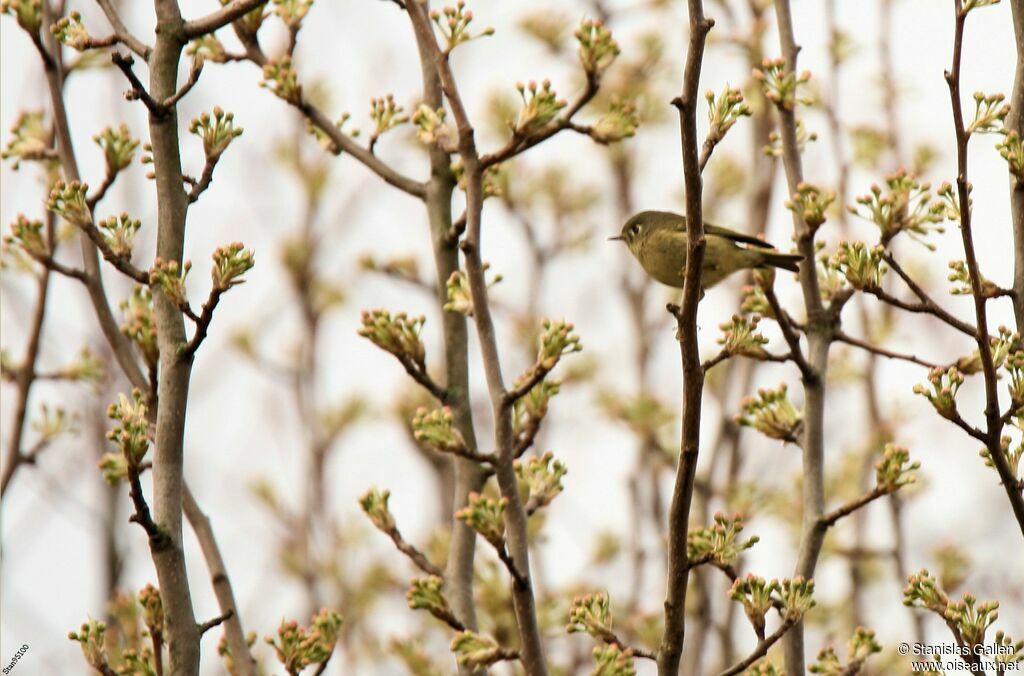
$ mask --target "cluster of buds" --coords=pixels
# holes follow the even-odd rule
[[[999,0],[965,0],[961,12],[965,15],[969,12],[976,9],[997,4],[1001,1]]]
[[[849,129],[853,157],[855,162],[873,169],[877,168],[882,154],[890,148],[889,137],[885,130],[871,125],[858,125]]]
[[[816,259],[816,271],[820,293],[822,300],[829,303],[838,296],[844,294],[849,288],[846,277],[838,265],[839,261],[835,260],[835,255],[831,256],[823,251],[825,247],[825,243],[821,241],[815,241],[815,248],[819,254]]]
[[[409,608],[415,610],[424,609],[436,616],[443,617],[453,616],[450,606],[443,594],[443,578],[436,576],[429,576],[422,578],[416,578],[411,581],[410,587],[406,594],[406,598]]]
[[[616,644],[605,644],[593,648],[593,654],[595,661],[595,668],[591,673],[597,676],[636,676],[633,651],[629,648],[624,648]]]
[[[722,346],[722,351],[730,356],[735,355],[746,356],[755,359],[762,359],[768,355],[763,346],[768,343],[768,339],[756,330],[762,317],[756,315],[733,315],[731,321],[720,324],[719,328],[723,331],[723,336],[716,341]]]
[[[128,259],[131,255],[136,235],[141,226],[141,221],[131,219],[129,215],[124,212],[117,216],[112,216],[99,222],[97,226],[111,252],[120,257]]]
[[[190,122],[189,132],[202,138],[205,155],[209,160],[218,158],[226,149],[233,139],[243,134],[243,129],[235,127],[233,113],[226,112],[217,105],[213,110],[213,115],[205,112]]]
[[[944,181],[938,188],[937,193],[944,206],[946,219],[955,222],[961,222],[961,211],[958,193],[950,182]],[[969,206],[973,204],[973,199],[969,196],[973,189],[972,184],[967,184]]]
[[[447,300],[442,309],[448,312],[456,312],[464,315],[468,317],[473,315],[473,304],[467,276],[460,270],[454,270],[446,282]]]
[[[607,145],[634,136],[640,123],[636,102],[631,99],[623,99],[614,94],[610,99],[609,108],[595,124],[589,128],[589,135],[598,143]]]
[[[254,253],[250,250],[246,250],[241,242],[235,242],[217,248],[212,255],[213,264],[211,274],[214,292],[223,292],[237,285],[244,283],[241,277],[254,266]]]
[[[442,147],[448,144],[449,140],[455,137],[455,133],[449,126],[445,124],[446,112],[443,108],[433,109],[425,104],[421,104],[410,120],[417,128],[416,136],[420,142],[430,146],[437,145]]]
[[[627,424],[632,431],[640,437],[646,439],[656,438],[661,429],[675,420],[675,414],[665,406],[661,400],[649,394],[639,393],[628,398],[611,391],[599,392],[598,403],[608,416]]]
[[[484,199],[505,195],[508,179],[504,165],[498,164],[489,166],[485,169],[481,178],[482,195]],[[466,191],[467,187],[465,167],[460,158],[450,166],[460,189]]]
[[[224,46],[214,34],[208,34],[193,40],[186,49],[186,54],[197,60],[200,59],[217,63],[226,63],[228,56],[227,51]]]
[[[312,625],[308,628],[300,627],[296,621],[282,621],[276,637],[265,636],[265,642],[274,647],[278,659],[289,673],[299,673],[309,665],[323,663],[330,658],[340,635],[340,629],[343,621],[340,613],[323,609],[312,618]]]
[[[600,20],[583,19],[574,35],[579,44],[578,57],[587,77],[596,80],[610,67],[620,53],[620,49],[611,32]]]
[[[308,13],[312,6],[314,0],[273,0],[274,7],[274,11],[292,31],[297,31],[301,26],[302,22]]]
[[[76,418],[68,413],[63,407],[50,408],[48,404],[41,404],[40,409],[40,417],[33,421],[32,428],[37,434],[39,439],[38,443],[46,443],[59,436],[76,432],[78,427]]]
[[[871,185],[870,193],[856,198],[860,207],[849,205],[849,212],[872,222],[880,229],[883,243],[887,243],[900,232],[906,232],[916,239],[934,232],[943,233],[945,228],[932,226],[949,218],[947,205],[931,200],[930,183],[920,183],[911,175],[902,169],[885,177],[885,188],[875,184]]]
[[[368,339],[380,348],[399,358],[409,358],[416,364],[421,366],[425,364],[425,347],[420,335],[425,321],[425,316],[409,317],[405,312],[400,312],[393,316],[386,310],[377,309],[370,311],[362,311],[361,316],[362,326],[357,330],[357,334]]]
[[[882,459],[875,464],[876,478],[876,485],[880,488],[892,492],[903,486],[916,482],[916,476],[910,473],[920,468],[920,461],[911,462],[908,449],[888,442],[885,447]]]
[[[396,528],[396,523],[388,507],[388,502],[391,491],[372,488],[360,497],[359,504],[376,528],[386,533],[394,532]]]
[[[757,636],[763,638],[765,634],[765,616],[772,607],[781,588],[779,581],[775,579],[769,581],[749,573],[746,576],[735,580],[729,592],[730,598],[740,602],[743,606],[746,615]]]
[[[1021,461],[1024,456],[1024,438],[1015,448],[1011,448],[1012,440],[1010,436],[1005,435],[1000,438],[1000,449],[1005,462],[1010,469],[1013,476],[1020,476]],[[991,453],[987,447],[983,447],[979,452],[979,456],[983,459],[986,466],[995,469],[996,465],[992,458]],[[1018,410],[1018,426],[1020,423],[1022,414],[1024,414],[1024,410]]]
[[[148,584],[138,592],[138,599],[142,612],[143,620],[151,635],[155,636],[163,634],[165,625],[164,610],[161,597],[158,589],[151,584]]]
[[[66,184],[62,181],[58,181],[52,190],[46,204],[47,209],[77,227],[86,227],[92,223],[92,215],[87,198],[88,185],[77,181]]]
[[[565,628],[568,633],[585,633],[600,641],[611,643],[615,642],[615,635],[612,629],[613,620],[611,610],[609,596],[604,592],[599,592],[574,597],[569,610],[569,621]]]
[[[1024,663],[1024,640],[1013,641],[1011,637],[1001,630],[997,630],[992,642],[992,649],[994,661],[1006,664],[1015,663]],[[1003,671],[1009,671],[1004,668]]]
[[[297,73],[292,64],[291,56],[285,55],[278,58],[269,60],[263,67],[263,74],[264,78],[261,85],[283,100],[294,105],[299,105],[302,100],[302,87],[299,83]]]
[[[43,222],[36,220],[30,220],[20,213],[10,227],[11,234],[5,237],[3,241],[6,245],[19,248],[34,259],[45,257],[49,255],[49,249],[43,231]]]
[[[535,80],[525,84],[521,82],[515,84],[523,103],[513,130],[516,135],[523,136],[528,136],[543,127],[556,118],[559,113],[568,105],[566,100],[558,98],[556,93],[552,88],[550,80],[545,79],[539,86]]]
[[[105,643],[105,634],[107,627],[103,621],[97,620],[91,620],[81,625],[79,632],[69,632],[68,638],[73,641],[79,642],[86,663],[101,673],[109,673],[111,670],[108,664]]]
[[[709,108],[708,113],[709,127],[706,141],[715,144],[723,140],[726,134],[740,117],[749,116],[753,113],[746,103],[740,90],[727,85],[717,99],[713,90],[707,90],[705,97]]]
[[[743,541],[737,539],[744,528],[742,517],[738,513],[730,517],[718,511],[714,516],[714,522],[711,526],[691,531],[687,537],[687,556],[690,561],[701,559],[720,565],[729,565],[735,562],[742,551],[749,549],[759,541],[759,537],[753,536]]]
[[[93,47],[95,42],[84,25],[80,12],[72,11],[68,16],[60,18],[50,29],[53,34],[60,43],[79,51],[84,51]]]
[[[42,111],[29,111],[20,113],[11,129],[12,137],[0,155],[4,159],[14,159],[12,167],[16,171],[22,161],[53,161],[57,158],[55,151],[50,147],[49,138],[49,133],[44,123],[44,115]]]
[[[415,440],[438,453],[446,453],[459,454],[464,453],[467,447],[464,437],[454,426],[454,417],[450,407],[445,406],[440,408],[428,411],[425,407],[418,408],[411,424]]]
[[[120,307],[124,314],[124,321],[120,327],[122,333],[129,337],[136,346],[148,366],[152,367],[157,364],[159,356],[155,318],[153,308],[152,293],[148,286],[136,285],[127,300],[120,302]]]
[[[884,247],[878,245],[871,247],[860,241],[851,242],[841,241],[830,261],[828,267],[841,273],[849,284],[856,289],[870,291],[880,289],[883,278],[888,269],[883,263]]]
[[[788,396],[788,387],[784,382],[775,390],[764,388],[758,390],[757,397],[745,397],[741,402],[742,413],[736,417],[736,422],[742,426],[752,427],[768,437],[795,443],[803,429],[803,414],[794,407]]]
[[[232,25],[239,34],[240,37],[245,41],[254,39],[268,14],[265,10],[265,5],[260,5],[235,21]],[[221,6],[228,6],[233,0],[220,0]]]
[[[527,512],[532,512],[551,503],[563,489],[561,479],[567,472],[567,468],[562,462],[553,459],[552,451],[547,451],[541,456],[531,457],[524,462],[520,460],[514,461],[514,468],[519,484],[520,492],[527,496],[525,503]]]
[[[493,35],[494,31],[493,27],[488,27],[478,34],[471,34],[469,28],[473,20],[473,12],[466,9],[464,0],[459,0],[455,6],[447,6],[440,10],[434,10],[430,11],[430,17],[446,40],[446,54],[451,52],[456,46],[477,38]]]
[[[810,79],[811,75],[809,71],[804,71],[798,74],[788,69],[786,60],[782,57],[773,59],[767,58],[763,60],[761,68],[752,70],[752,76],[761,83],[766,98],[780,108],[791,111],[798,105],[810,105],[814,102],[812,97],[799,95],[798,90],[800,86],[806,84]]]
[[[561,53],[564,47],[563,39],[570,26],[569,20],[563,15],[542,8],[524,15],[517,21],[517,28],[524,32],[541,43],[552,53]]]
[[[946,279],[954,284],[950,290],[950,295],[974,295],[971,271],[964,260],[953,260],[948,263],[950,272]],[[982,298],[992,298],[1003,295],[1003,290],[995,283],[981,275],[979,270],[979,284]]]
[[[137,388],[132,391],[131,399],[123,393],[118,396],[118,402],[111,404],[108,408],[107,417],[119,423],[107,434],[107,438],[117,444],[130,467],[137,467],[142,461],[148,451],[150,443],[150,427],[147,417],[148,409],[144,401],[142,393]]]
[[[101,132],[93,137],[94,142],[98,145],[103,152],[108,176],[113,176],[129,166],[139,145],[139,140],[132,138],[128,128],[124,123],[117,128],[107,127]]]
[[[817,141],[818,137],[817,133],[808,131],[802,119],[797,118],[795,124],[796,130],[796,139],[798,152],[802,153],[806,147],[806,143]],[[766,155],[774,157],[782,157],[784,152],[782,140],[778,132],[772,131],[769,135],[769,144],[764,147],[763,151]]]
[[[392,94],[388,94],[383,98],[371,98],[370,118],[374,121],[375,127],[370,137],[370,145],[373,146],[378,138],[388,131],[410,120],[409,116],[404,114],[403,108],[396,103]]]
[[[86,346],[81,349],[75,359],[61,367],[57,374],[59,378],[77,382],[87,382],[98,383],[102,381],[106,374],[104,362]]]
[[[841,676],[845,674],[858,673],[866,660],[873,654],[881,652],[882,647],[875,638],[875,631],[858,626],[847,645],[847,664],[841,663],[834,649],[830,646],[820,651],[816,662],[808,667],[808,672],[825,676]]]
[[[333,154],[340,154],[341,150],[332,137],[321,128],[310,121],[307,125],[307,130],[320,144],[324,149]],[[343,112],[333,126],[341,133],[346,134],[352,138],[358,137],[361,133],[358,128],[345,129],[346,125],[351,121],[351,114],[347,112]]]
[[[964,376],[955,366],[951,366],[947,369],[935,368],[929,372],[928,379],[931,386],[930,390],[924,385],[920,384],[914,385],[913,392],[926,397],[941,416],[947,419],[954,419],[958,416],[955,399],[960,388],[964,381]]]
[[[975,92],[973,96],[976,108],[975,118],[966,130],[967,134],[978,133],[998,133],[1002,131],[1002,124],[1011,109],[1009,103],[1004,103],[1005,97],[1002,93],[987,95],[982,92]]]
[[[539,339],[539,347],[536,364],[539,368],[549,371],[553,369],[564,355],[582,351],[582,347],[579,338],[574,332],[574,325],[563,320],[555,320],[545,319],[542,325],[544,330]]]
[[[1024,413],[1024,348],[1019,347],[1008,351],[1004,364],[1004,367],[1010,377],[1008,388],[1012,406],[1020,413]]]
[[[962,637],[963,641],[971,648],[983,644],[986,631],[997,620],[999,603],[995,601],[978,603],[976,597],[969,593],[964,593],[960,601],[954,602],[950,600],[933,575],[924,569],[917,574],[909,576],[907,586],[903,589],[904,598],[903,602],[906,606],[923,608],[937,614]]]
[[[170,302],[182,309],[189,304],[185,287],[185,282],[187,275],[191,269],[191,262],[186,260],[182,266],[175,260],[166,261],[157,256],[150,272],[150,285],[161,289]]]
[[[1002,140],[996,147],[999,153],[1008,163],[1010,172],[1014,175],[1018,184],[1024,184],[1024,140],[1019,133],[1013,130],[1007,130]]]
[[[527,435],[532,439],[548,411],[549,404],[552,397],[559,393],[562,381],[554,378],[547,378],[542,380],[533,387],[522,397],[515,402],[513,409],[513,432],[517,439]],[[516,381],[515,385],[519,385],[529,374],[525,374]]]
[[[504,548],[504,535],[505,531],[504,512],[509,500],[504,497],[496,499],[472,491],[468,497],[468,502],[467,506],[455,512],[455,517],[470,527],[500,551]]]
[[[1,0],[0,5],[0,12],[13,16],[21,28],[31,35],[37,35],[42,25],[42,0]]]
[[[458,664],[473,669],[483,669],[497,662],[509,659],[509,652],[501,648],[495,639],[490,636],[470,631],[459,631],[454,636],[448,648],[455,654]]]
[[[741,291],[742,296],[740,306],[741,312],[748,314],[755,314],[765,317],[774,318],[774,313],[768,300],[764,290],[765,287],[760,284],[744,286]]]
[[[814,581],[799,576],[792,579],[785,578],[780,582],[779,599],[783,605],[782,616],[786,619],[793,621],[799,621],[809,609],[817,604],[813,598],[814,586]]]
[[[785,204],[788,209],[799,215],[809,228],[813,231],[826,222],[826,211],[836,198],[836,193],[832,190],[827,191],[809,183],[803,182],[798,185],[797,190]]]

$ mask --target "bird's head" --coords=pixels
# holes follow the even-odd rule
[[[660,228],[670,228],[675,227],[674,221],[682,220],[680,216],[666,212],[650,211],[645,211],[636,214],[626,221],[621,230],[619,235],[608,238],[612,241],[623,241],[634,254],[651,232]]]

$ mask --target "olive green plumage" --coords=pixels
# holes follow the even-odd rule
[[[622,228],[620,235],[611,239],[624,241],[631,252],[649,275],[658,281],[673,287],[682,288],[688,248],[685,216],[664,211],[643,211],[631,217]],[[725,228],[705,223],[706,246],[701,278],[702,289],[710,288],[731,274],[743,269],[773,267],[795,272],[799,271],[798,264],[803,260],[802,256],[778,252],[763,240]]]

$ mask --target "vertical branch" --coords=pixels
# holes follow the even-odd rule
[[[183,444],[192,355],[185,356],[180,349],[187,343],[182,313],[158,286],[153,293],[160,361],[153,475],[153,499],[155,520],[164,535],[164,546],[152,551],[164,607],[170,660],[169,669],[172,674],[191,674],[199,672],[200,634],[193,610],[182,544],[182,522]],[[172,106],[159,115],[150,112],[149,123],[157,196],[157,257],[182,264],[188,198],[183,187],[176,107]],[[179,60],[185,43],[181,33],[183,22],[176,0],[155,0],[157,22],[156,39],[149,63],[151,97],[162,102],[175,94]]]
[[[803,376],[805,395],[804,430],[801,442],[803,475],[803,523],[801,541],[794,574],[810,580],[813,576],[827,529],[817,526],[825,508],[824,481],[824,440],[825,382],[829,349],[836,320],[823,306],[815,265],[814,232],[808,227],[799,210],[793,210],[793,222],[799,252],[807,263],[801,266],[799,278],[807,316],[808,360],[811,370]],[[783,160],[789,193],[796,194],[803,179],[802,163],[797,139],[795,111],[784,106],[778,106],[783,152]],[[799,48],[795,40],[789,0],[776,0],[775,4],[781,49],[789,72],[796,72]],[[804,673],[803,621],[799,621],[783,638],[786,672],[796,674]]]
[[[456,616],[470,630],[478,629],[473,592],[473,581],[476,540],[475,531],[467,524],[451,517],[454,512],[466,506],[469,494],[482,488],[486,476],[480,464],[467,458],[455,457],[454,462],[454,491],[450,514],[452,532],[446,572],[446,595]],[[447,301],[447,281],[459,268],[457,243],[450,235],[452,227],[451,199],[456,183],[448,153],[435,145],[430,148],[430,177],[427,182],[425,199],[435,266],[438,305],[443,306]],[[451,407],[455,424],[470,451],[478,450],[469,397],[468,330],[466,317],[460,313],[442,311],[446,404]],[[443,94],[435,60],[436,44],[433,35],[418,28],[415,20],[414,11],[410,11],[421,65],[424,103],[435,111],[443,106]]]
[[[1020,335],[1024,335],[1024,178],[1010,174],[1011,196],[1011,217],[1015,256],[1012,299],[1017,331]],[[1011,108],[1006,120],[1006,128],[1024,139],[1024,0],[1010,0],[1014,30],[1017,57],[1015,71],[1013,89],[1009,98]]]
[[[696,134],[696,105],[702,64],[707,35],[714,24],[713,20],[705,17],[702,0],[688,0],[688,11],[690,32],[681,95],[672,101],[679,113],[687,218],[687,260],[685,269],[682,305],[675,313],[680,343],[683,379],[681,451],[669,513],[669,528],[667,584],[665,603],[665,626],[658,658],[658,676],[674,676],[678,673],[685,633],[685,605],[689,568],[686,549],[689,514],[693,496],[696,467],[699,452],[701,403],[704,379],[697,343],[697,311],[701,294],[700,279],[706,244],[704,237],[702,206],[702,181],[698,155],[698,142]]]
[[[970,189],[967,166],[969,135],[965,128],[960,95],[960,78],[964,29],[967,15],[963,8],[962,0],[954,0],[955,26],[952,66],[945,74],[950,94],[957,148],[957,173],[956,182],[960,215],[961,232],[966,261],[970,276],[976,323],[975,337],[981,360],[985,386],[986,445],[1022,532],[1024,535],[1024,501],[1018,481],[1001,446],[1002,421],[1000,416],[996,370],[988,334],[987,299],[982,292],[982,278],[973,240]]]
[[[513,465],[515,446],[512,425],[512,402],[505,389],[481,255],[481,221],[483,201],[483,169],[475,141],[475,133],[451,70],[447,54],[441,51],[433,35],[426,9],[418,3],[406,3],[407,8],[419,38],[430,51],[443,92],[450,104],[457,127],[459,153],[462,159],[466,178],[466,235],[461,245],[474,309],[474,317],[495,423],[495,437],[498,459],[495,472],[501,494],[508,501],[505,511],[505,525],[509,556],[513,570],[512,599],[520,637],[522,663],[527,673],[538,676],[548,674],[530,575],[527,518],[518,489],[518,482]]]

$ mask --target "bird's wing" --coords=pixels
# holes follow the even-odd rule
[[[772,245],[759,238],[716,225],[705,223],[704,225],[705,233],[748,244],[761,248],[773,248]]]

